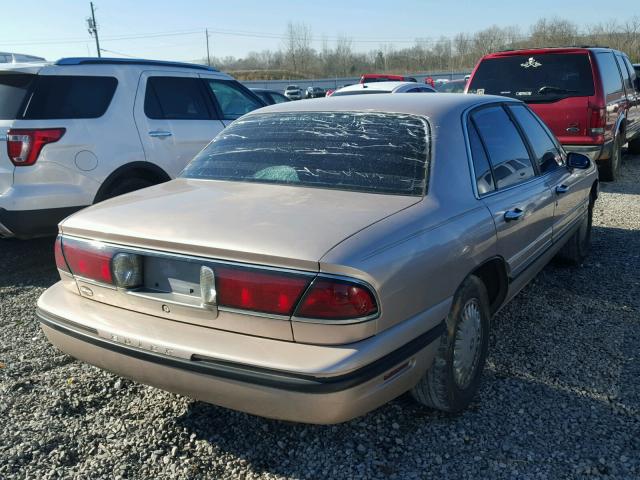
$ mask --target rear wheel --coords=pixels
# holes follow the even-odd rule
[[[470,276],[461,286],[455,296],[451,310],[446,320],[446,330],[441,337],[436,357],[433,364],[425,375],[411,391],[411,395],[421,404],[441,410],[452,412],[460,411],[469,405],[477,391],[486,359],[488,347],[490,318],[488,295],[484,284],[478,277]]]
[[[116,181],[113,186],[96,200],[96,203],[105,200],[112,198],[144,188],[157,184],[150,179],[139,177],[132,177],[130,178],[126,178],[120,181]]]
[[[622,155],[622,150],[619,136],[616,137],[613,144],[613,148],[611,156],[607,162],[600,167],[600,179],[604,181],[615,181],[617,177]]]

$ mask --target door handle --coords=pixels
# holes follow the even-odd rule
[[[173,134],[169,131],[163,130],[153,130],[148,132],[151,137],[167,137],[172,135]]]
[[[506,222],[517,220],[523,216],[524,215],[524,211],[522,209],[518,208],[513,208],[515,209],[507,210],[504,214],[504,218]]]
[[[555,192],[558,194],[562,194],[566,193],[569,189],[569,186],[565,185],[566,184],[556,185]]]

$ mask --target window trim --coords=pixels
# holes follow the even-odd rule
[[[142,99],[142,110],[146,118],[152,120],[177,121],[200,121],[221,120],[220,116],[217,112],[216,106],[212,103],[211,99],[207,94],[203,86],[201,77],[195,76],[183,75],[151,74],[146,76],[145,83],[144,95]],[[204,101],[208,116],[208,118],[177,118],[157,117],[153,117],[148,114],[146,107],[146,100],[149,89],[149,83],[152,78],[188,79],[196,81],[198,85],[198,89]],[[153,86],[152,88],[153,94],[159,106],[161,107],[160,101],[158,97],[157,92]]]
[[[474,195],[478,200],[486,198],[490,196],[522,186],[545,177],[546,175],[540,175],[536,165],[531,156],[531,151],[527,139],[522,137],[522,131],[518,122],[513,118],[511,113],[506,107],[511,104],[519,105],[525,103],[516,101],[502,101],[479,105],[475,105],[465,110],[462,115],[462,124],[468,161],[469,172]],[[478,193],[477,182],[475,176],[475,171],[469,138],[468,125],[468,121],[472,120],[471,116],[474,112],[491,107],[498,107],[503,109],[513,123],[528,153],[531,164],[534,172],[534,176],[521,182],[502,188],[498,188],[494,176],[493,180],[496,187],[493,191],[481,195]],[[491,157],[488,153],[482,136],[478,130],[479,136],[489,162],[491,171],[493,177],[493,165],[491,162]]]

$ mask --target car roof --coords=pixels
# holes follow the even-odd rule
[[[184,68],[218,72],[218,70],[206,65],[180,62],[132,58],[90,57],[69,57],[60,59],[54,64],[58,66],[83,65],[130,65],[153,66],[158,66]]]
[[[531,55],[539,55],[548,53],[557,54],[586,53],[590,51],[598,52],[599,51],[615,51],[617,50],[606,47],[598,47],[581,46],[577,47],[551,47],[539,48],[521,49],[507,50],[491,53],[482,58],[494,58],[510,56]]]
[[[255,110],[247,114],[248,116],[263,113],[296,112],[366,112],[399,113],[426,116],[438,123],[441,118],[457,112],[460,116],[466,110],[472,107],[490,103],[501,102],[522,103],[518,100],[500,96],[463,94],[451,93],[452,94],[414,95],[386,94],[368,95],[351,95],[316,99],[307,101],[281,103]]]
[[[387,81],[385,82],[378,82],[362,84],[359,83],[340,88],[338,92],[365,90],[378,91],[386,91],[391,92],[400,87],[406,85],[416,86],[416,82],[396,81]]]
[[[19,73],[36,74],[44,67],[51,65],[51,62],[29,62],[19,63],[0,63],[0,71],[9,71]]]

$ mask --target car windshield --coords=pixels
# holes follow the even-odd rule
[[[428,125],[425,119],[412,115],[392,113],[358,112],[287,112],[256,114],[239,119],[222,132],[186,167],[181,176],[188,178],[264,183],[287,184],[301,186],[400,195],[422,196],[425,192],[428,157]]]
[[[584,54],[545,54],[530,56],[517,55],[486,59],[481,62],[469,86],[468,93],[489,94],[507,96],[520,99],[527,102],[545,102],[557,100],[561,98],[580,96],[590,96],[594,94],[594,86],[591,65],[588,55]]]
[[[455,80],[437,85],[437,92],[455,93],[459,93],[463,92],[467,81],[459,81]]]
[[[32,74],[10,73],[0,74],[0,120],[10,120],[18,118],[19,114],[19,110],[33,81],[37,76]]]

